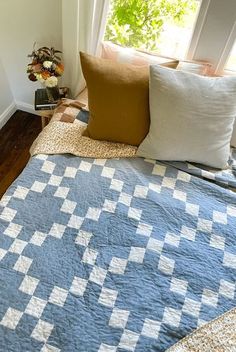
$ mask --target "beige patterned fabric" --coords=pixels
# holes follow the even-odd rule
[[[45,127],[33,144],[30,150],[31,156],[38,154],[60,154],[69,153],[76,156],[96,158],[111,158],[130,157],[134,157],[137,149],[136,147],[118,143],[112,143],[110,142],[93,140],[87,137],[81,136],[86,127],[86,124],[80,121],[76,120],[72,123],[58,121],[54,119],[50,123],[49,125]]]
[[[77,120],[76,117],[79,111],[82,107],[80,102],[76,100],[66,99],[62,99],[54,111],[53,116],[48,126],[45,127],[33,144],[30,150],[31,156],[38,154],[62,154],[69,153],[76,156],[96,158],[110,158],[131,157],[135,156],[137,148],[133,146],[125,145],[125,144],[94,140],[84,136],[82,134],[86,128],[87,124]]]
[[[204,325],[188,336],[186,337],[165,352],[236,352],[236,307],[232,310],[227,312],[211,322]]]
[[[80,102],[76,100],[66,99],[61,99],[54,111],[53,116],[51,120],[52,121],[70,122],[70,123],[74,122],[75,119],[79,111],[83,106]]]

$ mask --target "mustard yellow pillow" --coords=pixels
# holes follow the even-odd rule
[[[81,63],[88,90],[88,102],[90,114],[88,125],[84,135],[93,139],[110,141],[124,143],[138,146],[146,136],[149,130],[150,121],[149,112],[149,69],[147,66],[143,67],[138,67],[128,64],[121,64],[110,60],[98,58],[84,53],[80,53]]]

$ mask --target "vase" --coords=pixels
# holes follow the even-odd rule
[[[53,102],[57,102],[59,100],[60,96],[59,87],[57,86],[53,87],[46,87],[46,91],[48,98],[49,101],[53,103]]]

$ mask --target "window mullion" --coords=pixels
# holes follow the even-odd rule
[[[189,48],[187,53],[187,57],[185,57],[189,60],[192,60],[194,56],[198,43],[203,26],[205,22],[209,6],[211,0],[198,0],[201,1],[201,5],[199,10],[198,17],[197,17],[193,33],[191,41],[189,45]]]

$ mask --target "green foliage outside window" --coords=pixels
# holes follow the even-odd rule
[[[110,0],[110,11],[107,24],[105,39],[124,46],[143,49],[151,51],[155,51],[157,47],[159,37],[163,30],[164,24],[167,21],[173,24],[177,24],[182,27],[185,23],[186,15],[195,14],[197,8],[197,4],[196,0]]]

